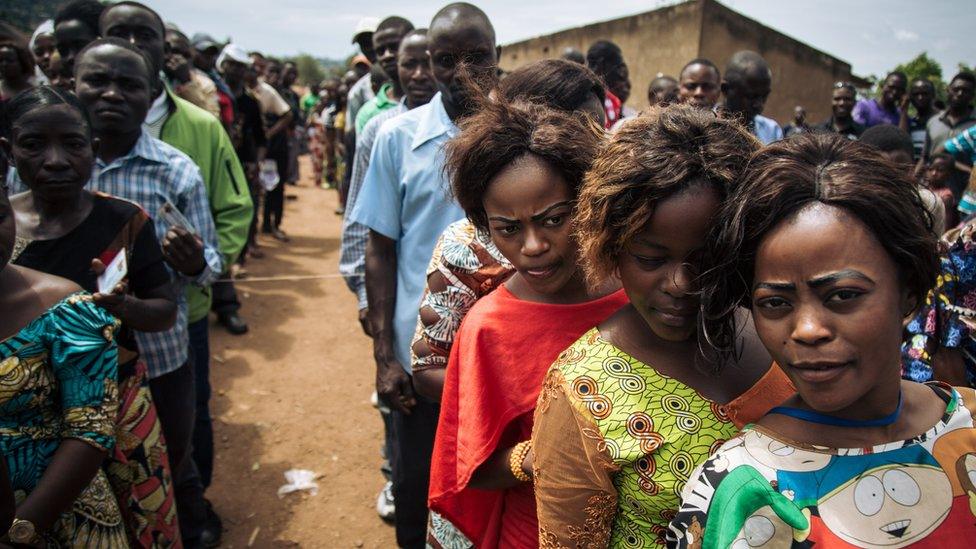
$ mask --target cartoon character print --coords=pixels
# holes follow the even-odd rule
[[[967,507],[971,516],[966,518],[967,522],[972,523],[976,513],[976,428],[964,427],[944,434],[937,439],[933,445],[932,454],[949,477],[953,498],[959,500],[965,500],[965,505],[957,505],[961,507]]]
[[[949,478],[925,449],[916,445],[880,453],[851,456],[835,456],[823,475],[817,474],[819,482],[818,514],[832,534],[857,547],[879,547],[898,548],[907,546],[926,537],[946,519],[952,506],[952,493]]]
[[[705,547],[731,547],[737,549],[744,549],[752,547],[781,547],[804,541],[809,533],[809,512],[801,509],[774,489],[771,483],[750,465],[739,465],[729,470],[718,473],[702,468],[694,489],[709,493],[707,511],[684,504],[671,526],[671,532],[678,534],[679,545],[694,549]]]
[[[970,512],[976,517],[976,453],[968,453],[959,458],[956,465],[956,470],[960,480],[961,486],[964,492],[964,495],[968,500]]]
[[[812,546],[807,540],[809,533],[809,527],[801,528],[795,528],[778,515],[772,506],[767,505],[760,508],[746,519],[744,525],[730,545],[730,549],[746,549],[791,547],[795,549]],[[809,522],[809,510],[803,509],[801,513]]]
[[[811,451],[796,447],[771,437],[757,430],[753,430],[743,437],[744,448],[752,459],[773,471],[806,472],[811,472],[820,470],[827,466],[832,454]]]

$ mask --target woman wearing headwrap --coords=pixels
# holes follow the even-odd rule
[[[51,63],[52,57],[56,51],[56,45],[54,33],[54,23],[52,19],[48,19],[41,23],[36,29],[32,35],[28,45],[30,53],[31,53],[35,62],[34,81],[35,85],[42,85],[49,84],[51,80]]]

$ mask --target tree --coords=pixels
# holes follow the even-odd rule
[[[295,63],[298,72],[300,85],[307,86],[313,84],[317,84],[325,78],[326,74],[322,66],[315,58],[305,53],[301,53],[290,60]]]

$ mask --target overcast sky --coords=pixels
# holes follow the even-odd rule
[[[850,63],[858,75],[880,74],[924,51],[942,64],[945,79],[955,72],[958,61],[976,65],[976,43],[972,34],[976,20],[972,0],[723,0],[724,4],[747,16]],[[143,0],[189,34],[205,30],[220,40],[230,37],[248,49],[258,49],[274,55],[288,55],[304,52],[323,57],[342,58],[354,51],[349,35],[361,16],[403,15],[419,27],[426,26],[436,10],[449,2],[442,0],[342,0]],[[487,0],[476,3],[490,16],[502,44],[581,25],[638,13],[673,3],[665,0]]]

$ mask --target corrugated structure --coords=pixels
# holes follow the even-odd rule
[[[501,64],[503,69],[510,70],[534,61],[559,56],[567,46],[585,52],[592,43],[601,39],[611,40],[621,47],[630,72],[632,92],[627,104],[638,110],[647,106],[647,87],[659,72],[676,77],[686,62],[697,57],[709,58],[723,70],[730,56],[741,49],[753,50],[764,56],[773,70],[772,92],[764,113],[784,125],[791,120],[794,107],[799,104],[807,108],[808,122],[817,123],[829,117],[833,82],[853,80],[850,64],[744,16],[712,0],[693,0],[640,14],[569,29],[503,46]]]

